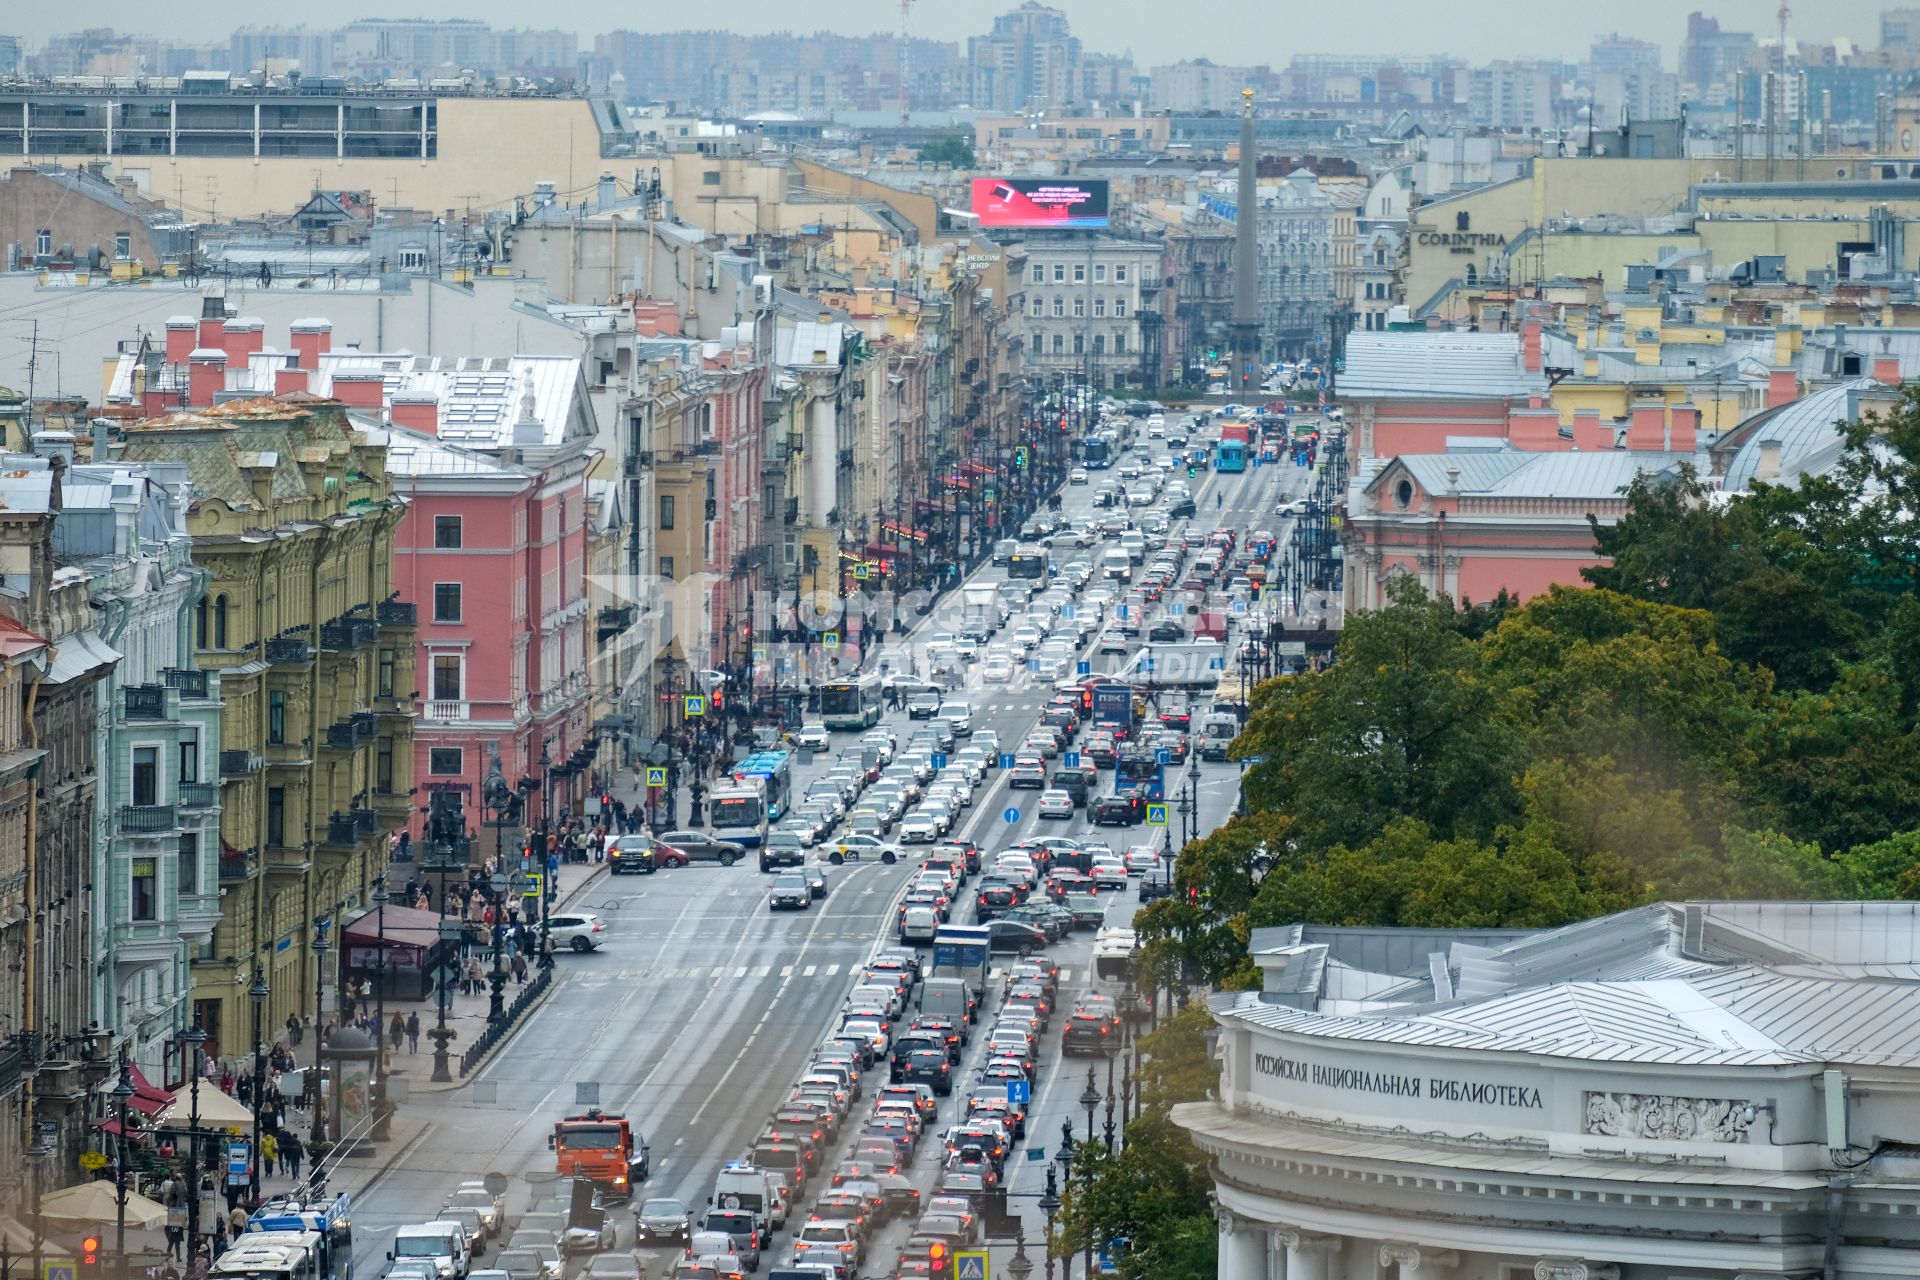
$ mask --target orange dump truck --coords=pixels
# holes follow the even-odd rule
[[[648,1177],[650,1156],[645,1137],[635,1131],[624,1116],[591,1109],[581,1114],[568,1116],[556,1122],[548,1143],[556,1154],[556,1170],[561,1176],[588,1179],[606,1196],[623,1199],[631,1197],[634,1185]]]

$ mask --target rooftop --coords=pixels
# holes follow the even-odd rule
[[[1525,370],[1519,333],[1357,333],[1347,338],[1346,369],[1340,380],[1341,395],[1348,399],[1505,399],[1547,395],[1549,388],[1543,372]]]

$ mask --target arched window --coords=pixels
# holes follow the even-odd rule
[[[195,617],[195,646],[201,649],[208,648],[208,601],[203,594],[196,604]]]
[[[214,648],[224,650],[228,648],[228,599],[224,594],[216,598],[214,609]]]
[[[1477,267],[1473,264],[1468,264],[1466,268],[1465,277],[1465,283],[1469,286],[1477,285],[1478,281]]]

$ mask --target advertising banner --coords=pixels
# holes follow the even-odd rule
[[[1019,228],[1098,230],[1109,226],[1109,183],[1103,179],[1021,178],[974,178],[971,187],[972,211],[979,218],[982,229]]]

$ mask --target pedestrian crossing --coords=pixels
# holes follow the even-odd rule
[[[777,966],[766,964],[754,966],[725,965],[625,968],[614,971],[594,971],[589,978],[583,975],[573,979],[584,985],[602,986],[646,981],[741,980],[777,977],[781,979],[822,980],[854,975],[862,969],[858,964],[827,963],[802,965],[788,964]],[[990,971],[989,981],[1003,981],[1008,970],[997,968]],[[1063,968],[1058,975],[1062,984],[1070,980],[1072,970]]]

